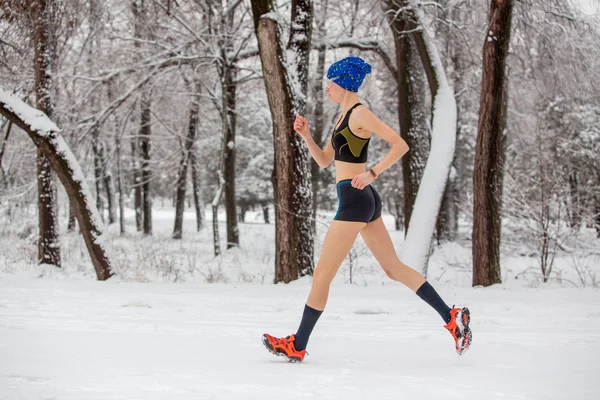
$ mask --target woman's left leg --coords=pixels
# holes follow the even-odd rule
[[[368,223],[360,232],[367,246],[390,278],[403,284],[409,288],[436,310],[442,317],[447,324],[450,320],[450,309],[426,280],[424,276],[400,261],[397,255],[389,233],[386,228],[381,217]]]

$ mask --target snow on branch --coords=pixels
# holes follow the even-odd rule
[[[71,202],[75,209],[75,213],[99,280],[107,280],[112,274],[111,262],[103,243],[104,225],[94,202],[82,170],[73,153],[61,135],[59,129],[46,114],[26,104],[15,96],[0,88],[0,113],[28,134],[37,147],[48,160],[65,188]]]
[[[42,136],[49,137],[61,130],[49,119],[45,113],[28,105],[15,96],[4,90],[0,86],[0,107],[5,109],[15,114],[20,121],[16,121],[16,125],[23,129],[27,129],[28,128]]]

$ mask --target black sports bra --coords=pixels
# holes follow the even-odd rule
[[[348,110],[342,122],[338,128],[334,129],[331,140],[335,155],[335,160],[351,163],[367,163],[367,158],[368,146],[370,139],[361,138],[352,133],[348,124],[351,112],[362,103],[357,103]]]

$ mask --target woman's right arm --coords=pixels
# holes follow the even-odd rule
[[[321,168],[325,168],[330,165],[334,157],[334,151],[330,140],[327,140],[325,147],[322,150],[316,143],[310,133],[307,120],[301,116],[297,114],[294,124],[294,129],[304,140],[313,158]]]
[[[312,156],[320,167],[325,168],[330,165],[334,158],[334,151],[330,139],[328,139],[325,146],[323,150],[318,146],[310,134],[306,137],[304,137],[305,142]]]

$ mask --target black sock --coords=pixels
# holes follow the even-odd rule
[[[431,285],[427,281],[415,292],[418,296],[436,310],[444,320],[447,323],[451,320],[450,309]]]
[[[300,325],[296,334],[295,339],[294,346],[297,351],[305,350],[311,333],[319,318],[323,311],[316,310],[305,304],[305,306],[302,319]]]

